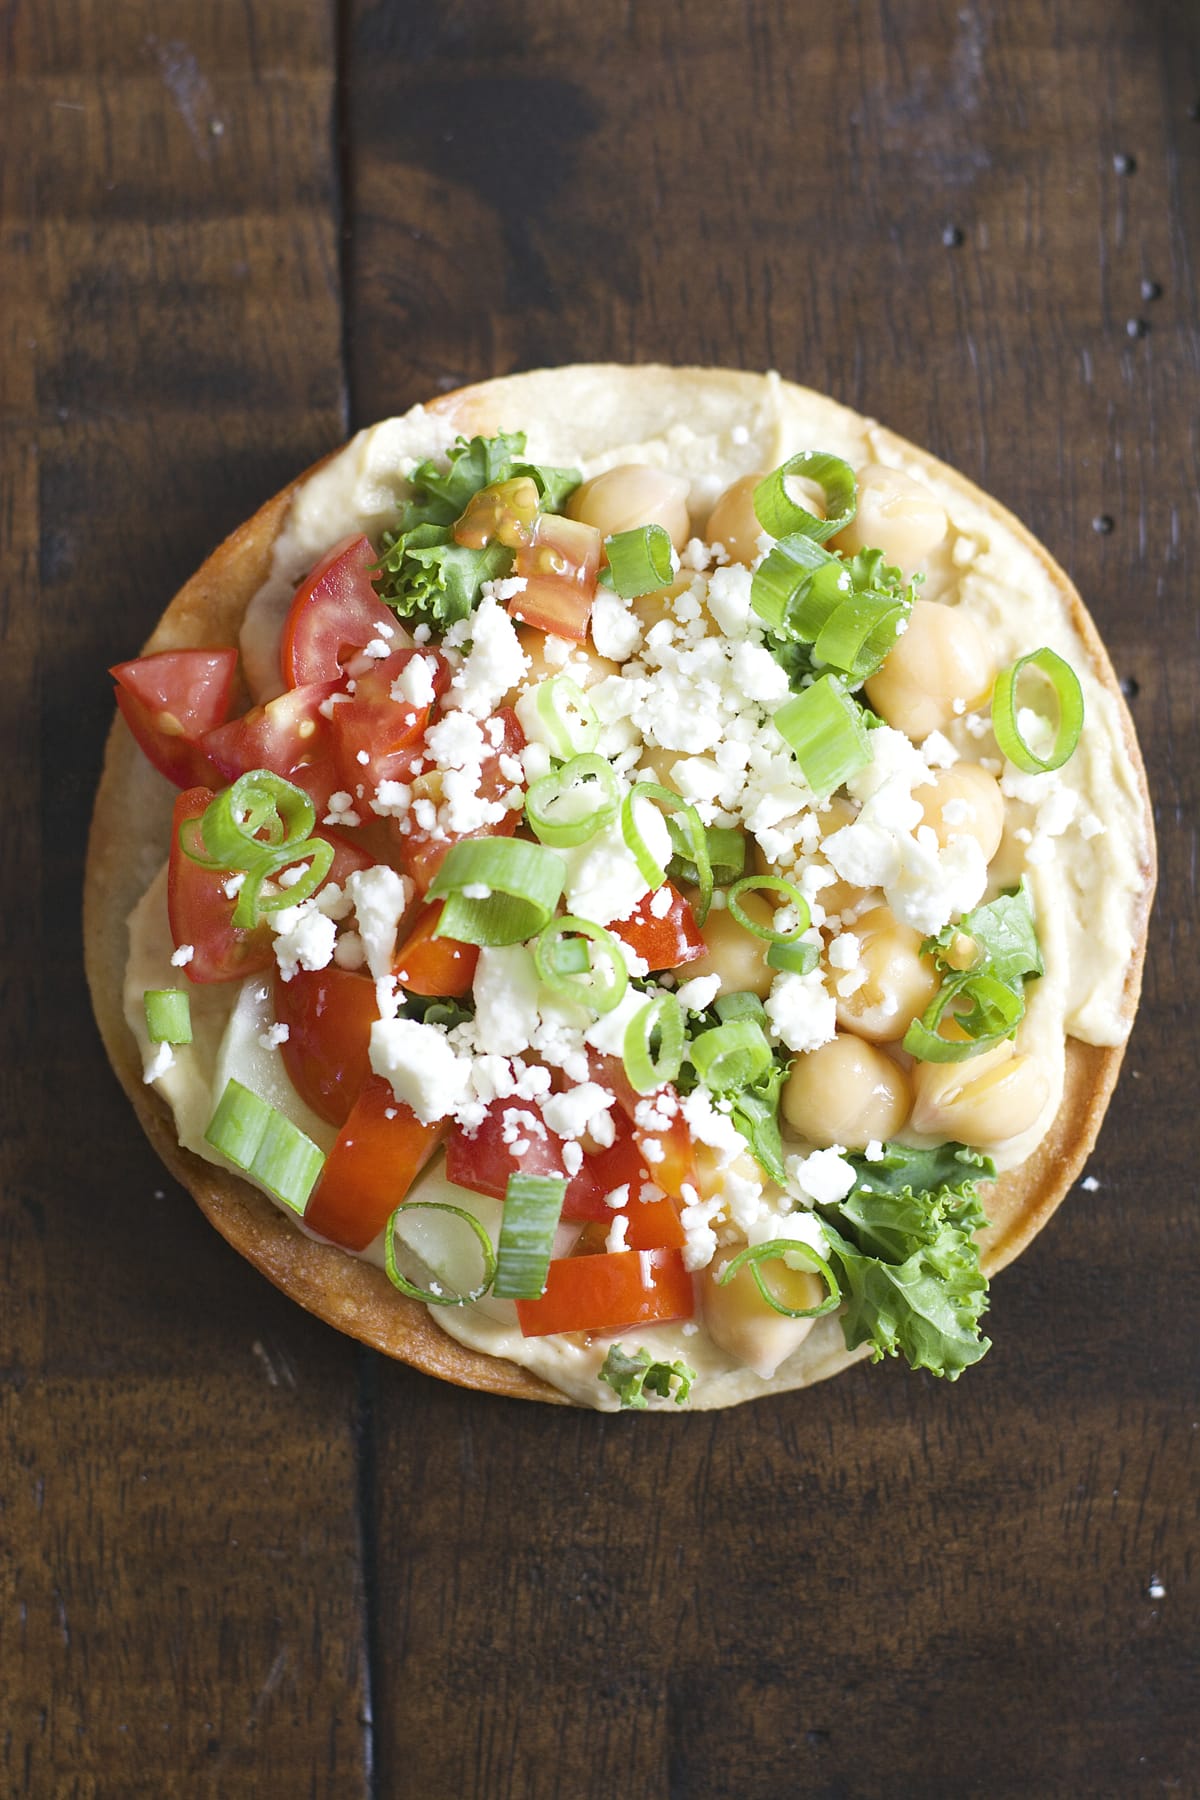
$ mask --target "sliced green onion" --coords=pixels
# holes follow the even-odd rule
[[[147,1033],[151,1042],[179,1045],[191,1044],[193,1037],[190,1010],[190,997],[185,990],[173,988],[165,990],[146,990],[144,994],[144,1007]]]
[[[508,1178],[493,1287],[495,1297],[508,1299],[535,1298],[543,1293],[567,1184],[565,1177],[513,1175]]]
[[[303,790],[270,771],[259,769],[246,772],[229,787],[216,794],[199,821],[197,834],[190,834],[190,844],[181,837],[182,846],[191,860],[216,869],[249,869],[271,859],[278,849],[308,839],[315,825],[315,812],[311,798]]]
[[[724,1023],[703,1033],[693,1041],[689,1054],[699,1078],[713,1093],[729,1093],[751,1085],[771,1068],[773,1059],[770,1047],[759,1025],[749,1018]]]
[[[541,682],[535,690],[535,705],[552,754],[564,759],[575,755],[594,751],[600,735],[600,724],[594,709],[584,692],[571,677],[560,674]]]
[[[497,1257],[488,1233],[478,1218],[467,1210],[445,1202],[425,1201],[405,1202],[393,1212],[385,1228],[385,1272],[389,1280],[400,1292],[427,1305],[459,1305],[472,1303],[483,1297],[491,1286],[496,1275]],[[419,1210],[447,1213],[459,1218],[471,1229],[478,1241],[483,1261],[483,1280],[466,1294],[448,1293],[443,1289],[423,1288],[404,1275],[398,1265],[395,1241],[396,1225],[403,1213]]]
[[[592,922],[568,914],[549,920],[539,935],[534,950],[534,960],[540,978],[547,987],[565,998],[583,1003],[602,1015],[612,1011],[624,996],[628,983],[628,968],[619,943],[613,934]],[[561,966],[564,960],[574,961],[577,955],[569,946],[589,939],[603,959],[598,968],[594,952],[589,955],[583,966],[588,971],[588,980],[572,979],[573,972]]]
[[[862,711],[835,675],[824,675],[782,706],[774,715],[774,724],[789,745],[810,788],[818,799],[823,798],[872,761],[872,752]]]
[[[851,575],[841,561],[807,537],[790,537],[774,545],[752,575],[751,606],[774,631],[798,631],[797,608],[804,606],[810,630],[800,635],[813,636],[840,601],[852,591]]]
[[[541,842],[557,848],[574,847],[587,841],[617,817],[620,801],[615,773],[607,758],[593,754],[580,754],[563,763],[559,769],[533,782],[526,795],[525,810],[529,824]],[[584,810],[579,810],[582,802],[590,802]]]
[[[676,1079],[681,1069],[685,1039],[682,1012],[678,1000],[671,993],[661,993],[634,1015],[626,1029],[623,1045],[623,1062],[630,1083],[638,1093],[646,1094]],[[654,1054],[653,1041],[656,1033],[658,1037],[658,1052]]]
[[[920,1061],[946,1063],[965,1061],[994,1047],[1014,1033],[1025,1013],[1024,993],[990,975],[966,973],[962,978],[943,983],[927,1011],[907,1028],[902,1047]],[[942,1037],[940,1027],[948,1014],[967,1036],[958,1040]],[[961,1000],[971,1001],[969,1011],[950,1010]]]
[[[799,1240],[780,1238],[743,1249],[725,1268],[717,1278],[717,1285],[727,1285],[742,1267],[749,1266],[761,1296],[768,1306],[781,1315],[793,1318],[815,1318],[823,1316],[834,1310],[841,1301],[840,1286],[830,1266],[813,1247]],[[789,1257],[797,1257],[806,1263],[810,1270],[820,1275],[827,1287],[827,1297],[815,1308],[799,1309],[790,1307],[767,1287],[760,1264],[781,1260],[786,1266],[794,1268],[794,1263],[787,1262]]]
[[[284,910],[308,898],[322,885],[329,873],[335,856],[335,846],[327,839],[311,838],[274,854],[272,859],[247,871],[238,893],[232,919],[234,927],[253,928],[259,916]],[[291,886],[281,887],[276,894],[263,897],[262,888],[268,878],[276,880],[283,870],[305,862],[307,866]]]
[[[813,654],[816,659],[854,680],[864,679],[873,673],[896,640],[898,626],[908,615],[910,608],[906,602],[870,593],[848,597],[837,607],[817,634],[813,643]]]
[[[285,1116],[234,1078],[229,1079],[204,1137],[223,1156],[302,1216],[325,1159],[320,1149]]]
[[[702,927],[710,908],[713,886],[713,874],[708,852],[706,831],[694,806],[666,787],[652,782],[638,782],[628,791],[621,806],[621,828],[626,843],[634,857],[641,875],[651,889],[658,889],[666,881],[666,871],[654,860],[636,823],[635,809],[638,799],[647,799],[678,815],[680,830],[685,833],[691,860],[697,872],[698,902],[693,909],[698,922]]]
[[[746,842],[744,833],[736,827],[707,826],[705,830],[705,846],[714,885],[725,885],[741,876],[745,868]],[[691,836],[671,814],[666,821],[676,853],[672,860],[674,872],[682,885],[694,886],[699,884],[699,873],[691,856]]]
[[[811,915],[807,901],[796,886],[785,878],[765,874],[745,877],[731,885],[727,891],[727,904],[730,914],[740,926],[757,937],[773,944],[791,943],[810,927]],[[797,923],[788,931],[779,931],[772,925],[763,925],[750,918],[740,903],[740,896],[744,893],[763,889],[782,894],[787,904],[793,907],[797,915]]]
[[[651,524],[614,534],[605,539],[605,548],[614,588],[622,598],[633,599],[667,586],[674,579],[675,571],[671,538],[661,525]]]
[[[820,953],[814,944],[807,942],[785,942],[773,943],[768,950],[766,959],[769,966],[788,973],[807,975],[818,966]]]
[[[823,543],[850,524],[857,509],[857,485],[853,470],[841,457],[817,451],[805,451],[793,456],[770,474],[754,489],[753,504],[758,521],[769,535],[778,539],[795,533]],[[785,482],[794,476],[806,478],[820,487],[824,498],[826,517],[822,520],[790,497]]]
[[[1056,770],[1070,758],[1078,744],[1084,718],[1084,702],[1079,680],[1071,666],[1051,648],[1044,647],[1019,659],[996,677],[992,697],[992,721],[995,737],[1002,752],[1017,769],[1030,774]],[[1044,676],[1054,690],[1058,715],[1054,741],[1048,756],[1040,758],[1022,735],[1018,722],[1018,688],[1023,671],[1030,667]]]
[[[488,837],[458,840],[450,848],[428,890],[427,898],[446,900],[433,935],[484,946],[497,946],[526,941],[538,933],[553,915],[566,880],[564,861],[550,848],[519,839]],[[489,891],[487,899],[466,897],[462,889],[485,886]]]
[[[591,956],[588,940],[582,937],[569,938],[558,938],[548,959],[555,974],[562,975],[578,974],[591,969]]]
[[[741,1019],[749,1019],[765,1028],[768,1021],[765,1007],[760,997],[752,991],[744,990],[718,996],[714,1008],[722,1022],[730,1022]]]

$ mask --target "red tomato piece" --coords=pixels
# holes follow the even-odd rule
[[[661,916],[655,913],[652,903],[657,896],[651,893],[646,895],[625,919],[611,923],[609,929],[648,963],[650,971],[674,969],[704,956],[707,948],[689,902],[670,882],[664,886],[670,897],[670,908]]]
[[[213,767],[199,744],[206,733],[226,721],[237,661],[236,649],[221,648],[209,650],[169,651],[115,665],[110,671],[117,681],[115,699],[135,739],[153,766],[180,788],[198,785],[214,779]]]
[[[224,884],[229,878],[228,871],[212,871],[192,861],[179,846],[180,825],[200,818],[215,795],[208,787],[194,787],[178,794],[174,807],[168,869],[168,915],[175,948],[192,945],[193,955],[183,968],[188,980],[199,984],[238,979],[269,966],[273,959],[271,932],[263,923],[250,930],[234,927],[231,920],[236,900],[225,895]]]
[[[636,1326],[690,1318],[694,1309],[693,1285],[678,1249],[657,1249],[576,1256],[550,1262],[546,1290],[540,1298],[516,1301],[519,1323],[525,1337],[576,1331],[611,1334]]]
[[[381,1231],[434,1151],[446,1128],[443,1121],[424,1125],[383,1078],[372,1076],[353,1106],[324,1165],[304,1216],[310,1229],[349,1250],[363,1251]]]
[[[289,689],[342,678],[348,664],[375,638],[399,647],[408,641],[394,614],[380,601],[371,582],[371,568],[377,560],[369,540],[362,534],[349,536],[333,547],[297,589],[284,628],[280,648],[281,674]]]
[[[392,698],[392,684],[417,654],[436,661],[437,671],[433,679],[434,694],[444,693],[449,681],[449,666],[437,653],[402,650],[378,662],[356,678],[354,695],[340,698],[331,711],[331,741],[342,787],[353,793],[360,784],[373,791],[384,780],[409,781],[422,752],[424,732],[431,718],[431,705],[417,706]]]
[[[556,514],[540,514],[532,543],[517,549],[512,574],[525,580],[527,587],[508,603],[509,615],[553,634],[582,642],[586,640],[603,542],[601,533],[593,527]]]
[[[641,1151],[634,1129],[624,1113],[615,1109],[610,1115],[616,1128],[613,1145],[587,1154],[581,1168],[568,1187],[562,1214],[563,1220],[601,1222],[610,1227],[620,1214],[627,1218],[626,1244],[630,1249],[682,1248],[686,1241],[675,1202],[660,1192],[652,1198],[642,1198],[647,1183],[658,1187],[653,1171]],[[608,1206],[605,1196],[624,1186],[630,1189],[625,1207],[618,1209]]]
[[[484,1119],[471,1135],[455,1124],[447,1144],[446,1171],[448,1179],[456,1184],[501,1200],[506,1196],[508,1177],[513,1174],[563,1176],[562,1141],[542,1122],[536,1108],[528,1102],[511,1098],[489,1102]]]
[[[682,1190],[687,1185],[698,1192],[694,1146],[685,1121],[677,1108],[677,1096],[669,1083],[648,1096],[639,1095],[630,1083],[620,1060],[591,1050],[589,1054],[589,1077],[613,1092],[621,1109],[633,1124],[634,1137],[650,1170],[653,1182],[673,1199],[687,1199]],[[672,1110],[669,1123],[665,1129],[652,1129],[637,1124],[637,1110],[648,1100],[664,1099]],[[650,1155],[646,1155],[647,1142],[651,1145]]]
[[[451,845],[462,837],[512,836],[521,820],[520,808],[507,810],[501,820],[469,833],[440,835],[417,826],[410,819],[403,822],[411,828],[398,832],[401,862],[420,892],[424,893],[434,878]],[[494,752],[483,761],[478,792],[486,799],[495,801],[517,785],[501,767],[502,760],[516,755],[525,745],[524,733],[512,708],[502,708],[489,720],[483,722],[483,728],[490,741],[489,728],[499,721],[502,728]]]
[[[479,955],[479,948],[447,937],[433,936],[442,908],[442,902],[435,902],[426,906],[418,916],[415,927],[400,948],[393,966],[396,977],[407,990],[425,996],[459,997],[469,992],[473,983]]]
[[[277,971],[274,984],[275,1018],[288,1028],[288,1037],[279,1047],[292,1084],[309,1107],[328,1123],[343,1125],[370,1077],[369,1044],[371,1028],[379,1016],[375,985],[369,976],[332,965],[318,971],[299,970],[286,982]]]
[[[342,785],[332,754],[329,721],[319,709],[338,690],[337,683],[327,682],[294,689],[203,736],[202,749],[225,780],[230,782],[249,770],[261,768],[274,772],[306,790],[313,799],[319,821],[328,808],[330,795]]]

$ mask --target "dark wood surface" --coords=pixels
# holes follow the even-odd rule
[[[0,715],[4,752],[0,1177],[0,1790],[38,1796],[658,1797],[1196,1794],[1197,1679],[1196,802],[1200,40],[1194,9],[1139,0],[848,0],[843,7],[666,0],[421,5],[317,0],[0,0]],[[104,1063],[83,992],[78,916],[81,850],[110,704],[103,666],[137,647],[174,589],[223,533],[349,429],[470,377],[597,356],[774,366],[878,416],[961,467],[1024,516],[1077,578],[1127,683],[1149,765],[1164,864],[1142,1014],[1093,1172],[1028,1255],[996,1284],[990,1357],[953,1389],[889,1366],[734,1413],[653,1421],[566,1413],[460,1393],[361,1352],[285,1302],[218,1240],[156,1164]]]

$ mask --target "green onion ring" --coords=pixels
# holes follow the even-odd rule
[[[675,573],[672,544],[669,534],[660,524],[649,524],[606,537],[604,546],[615,590],[622,598],[631,599],[659,590],[671,583]]]
[[[981,1055],[1013,1035],[1025,1013],[1024,996],[991,975],[966,975],[944,983],[926,1012],[908,1026],[902,1048],[922,1062],[955,1063]],[[939,1029],[953,1003],[961,998],[972,1002],[971,1011],[951,1014],[955,1022],[969,1036],[960,1040],[945,1039]]]
[[[863,711],[835,674],[825,674],[781,706],[774,716],[774,724],[791,749],[805,779],[817,799],[822,799],[855,773],[871,763],[873,755]]]
[[[996,676],[992,696],[992,721],[994,734],[1001,751],[1017,769],[1029,774],[1055,771],[1068,760],[1078,745],[1084,719],[1084,702],[1080,682],[1073,668],[1051,648],[1044,647],[1019,659]],[[1026,668],[1036,669],[1049,681],[1055,693],[1058,709],[1058,719],[1054,742],[1048,757],[1040,759],[1022,736],[1018,723],[1017,691],[1021,675]]]
[[[181,836],[181,846],[191,859],[214,869],[253,869],[260,861],[272,859],[282,847],[308,839],[315,826],[315,810],[311,799],[305,791],[270,771],[258,769],[243,773],[231,786],[216,794],[199,821],[199,841],[203,846],[203,855],[197,854]]]
[[[829,1265],[812,1246],[799,1240],[775,1239],[756,1246],[747,1246],[728,1264],[717,1279],[717,1285],[726,1285],[744,1265],[750,1267],[761,1297],[777,1313],[790,1318],[817,1318],[832,1312],[841,1302],[841,1289]],[[782,1260],[793,1254],[807,1260],[812,1271],[820,1275],[827,1287],[827,1297],[818,1307],[806,1309],[796,1309],[786,1306],[768,1289],[759,1266],[763,1262]]]
[[[391,1215],[385,1229],[385,1272],[392,1285],[409,1297],[428,1305],[459,1305],[472,1303],[483,1297],[491,1286],[496,1273],[497,1259],[490,1237],[481,1222],[467,1210],[445,1202],[425,1201],[403,1202]],[[483,1258],[484,1280],[466,1295],[447,1295],[420,1288],[403,1275],[397,1264],[395,1245],[395,1226],[401,1214],[410,1210],[425,1210],[449,1213],[464,1221],[472,1230],[479,1242]]]
[[[550,848],[518,838],[461,838],[450,847],[427,892],[427,898],[445,900],[433,935],[484,946],[495,946],[528,941],[550,921],[565,884],[566,871],[563,859]],[[468,898],[461,890],[478,885],[489,890],[488,898]]]
[[[628,969],[620,945],[614,935],[600,925],[565,913],[549,921],[538,935],[534,950],[534,959],[538,974],[544,984],[562,997],[583,1003],[601,1016],[612,1011],[624,996],[628,983]],[[568,934],[588,939],[602,952],[607,964],[607,975],[601,975],[592,957],[586,966],[592,979],[578,982],[559,967],[559,947]]]
[[[277,852],[270,860],[247,871],[238,893],[232,921],[235,927],[252,928],[260,916],[285,910],[310,897],[327,878],[335,857],[335,846],[326,839],[312,838],[297,845],[289,845]],[[306,861],[309,866],[290,887],[281,888],[277,895],[262,897],[261,888],[268,878],[275,879],[286,868],[295,866]]]
[[[782,877],[764,874],[744,877],[727,888],[727,904],[730,914],[741,927],[755,936],[773,945],[794,943],[811,924],[811,915],[808,903],[793,883]],[[783,894],[797,912],[798,924],[786,933],[755,922],[745,912],[740,903],[742,893],[764,889]]]
[[[689,1054],[700,1080],[715,1094],[732,1093],[751,1085],[770,1069],[773,1059],[770,1047],[760,1025],[750,1018],[740,1018],[711,1028],[701,1034],[692,1042]]]
[[[704,924],[710,908],[713,888],[713,872],[708,852],[706,831],[694,806],[672,790],[654,782],[639,782],[629,789],[623,800],[621,810],[621,829],[626,843],[634,857],[641,875],[651,889],[656,890],[667,880],[666,870],[655,862],[636,823],[635,808],[638,799],[645,798],[678,815],[681,829],[686,832],[692,861],[697,872],[699,895],[698,903],[693,909],[699,926]]]
[[[189,995],[186,990],[172,988],[159,990],[146,989],[143,996],[144,1012],[148,1036],[151,1042],[178,1045],[190,1044],[193,1039]]]
[[[685,1037],[682,1010],[676,997],[664,991],[636,1013],[627,1025],[623,1045],[623,1058],[626,1074],[636,1093],[647,1094],[676,1079],[682,1066]],[[655,1030],[659,1031],[660,1041],[657,1059],[652,1053],[651,1044]]]
[[[857,510],[857,483],[851,466],[840,457],[818,451],[805,451],[791,457],[755,487],[753,502],[757,520],[769,535],[777,539],[792,535],[802,535],[822,544],[850,524]],[[825,502],[826,518],[819,518],[789,496],[785,482],[792,476],[802,476],[821,487]]]
[[[544,1292],[549,1264],[567,1186],[566,1177],[511,1174],[507,1182],[493,1290],[496,1297],[509,1299],[536,1298]]]
[[[778,970],[803,976],[809,974],[818,966],[820,954],[816,946],[808,942],[792,942],[785,941],[773,943],[768,950],[766,959],[769,966]]]
[[[594,751],[600,735],[600,725],[593,706],[577,683],[568,676],[560,674],[541,682],[535,690],[535,706],[553,755],[563,759]]]
[[[580,754],[563,763],[558,769],[532,783],[526,794],[525,809],[527,820],[540,841],[556,848],[575,847],[587,841],[615,819],[621,806],[616,777],[610,761],[596,754]],[[550,811],[574,791],[578,792],[588,784],[594,785],[600,796],[599,804],[590,811],[575,818],[556,819]]]

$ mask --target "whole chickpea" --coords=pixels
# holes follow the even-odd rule
[[[911,1124],[917,1132],[960,1141],[979,1149],[995,1148],[1034,1125],[1046,1102],[1050,1086],[1049,1073],[1040,1057],[1020,1052],[1012,1041],[1007,1040],[989,1051],[959,1063],[916,1063],[913,1070],[914,1102]]]
[[[731,1356],[769,1380],[784,1359],[802,1343],[815,1321],[810,1318],[792,1319],[773,1310],[760,1294],[752,1269],[745,1265],[726,1283],[719,1286],[713,1269],[707,1270],[702,1278],[701,1291],[705,1324],[712,1339]],[[772,1262],[765,1278],[787,1303],[798,1308],[819,1306],[824,1296],[824,1285],[815,1273],[804,1270],[792,1271],[780,1262]]]
[[[763,530],[754,510],[753,499],[755,489],[763,479],[762,473],[753,473],[737,479],[719,497],[709,517],[705,533],[708,544],[721,544],[732,562],[749,565],[758,555],[758,540]]]
[[[843,1029],[877,1043],[900,1040],[911,1023],[930,1003],[940,984],[932,960],[920,956],[921,935],[898,921],[887,906],[878,906],[863,915],[852,928],[860,943],[859,967],[866,971],[866,980],[851,995],[837,999],[837,1022]]]
[[[871,1140],[885,1141],[900,1131],[911,1109],[911,1088],[908,1076],[900,1066],[875,1045],[849,1034],[839,1034],[828,1043],[797,1058],[781,1092],[781,1109],[786,1123],[801,1137],[820,1149],[837,1144],[844,1149],[862,1151]]]
[[[766,961],[770,943],[743,928],[727,909],[713,907],[701,932],[708,947],[706,955],[686,965],[686,978],[715,974],[721,979],[720,994],[748,991],[766,999],[777,973]],[[750,891],[740,895],[740,904],[747,916],[766,927],[771,924],[775,911],[760,894]]]
[[[900,636],[877,673],[865,684],[869,704],[891,725],[919,742],[935,729],[943,730],[954,719],[956,701],[962,710],[971,709],[987,700],[996,670],[990,647],[972,618],[959,608],[919,599],[913,604],[905,632]]]
[[[648,465],[624,463],[586,481],[574,491],[567,503],[567,515],[599,530],[605,537],[649,524],[659,524],[667,531],[676,550],[684,548],[691,531],[687,502],[689,484],[685,479]]]
[[[987,862],[991,861],[999,847],[1004,831],[1005,819],[1004,800],[996,779],[976,763],[958,762],[950,767],[937,771],[931,784],[917,788],[915,797],[923,802],[923,822],[935,831],[940,846],[944,848],[954,835],[970,835],[976,839]]]
[[[946,512],[933,494],[921,483],[901,471],[877,464],[866,465],[857,472],[858,492],[856,517],[832,542],[851,555],[869,547],[883,550],[886,561],[900,566],[905,573],[910,575],[945,538],[948,523]]]

